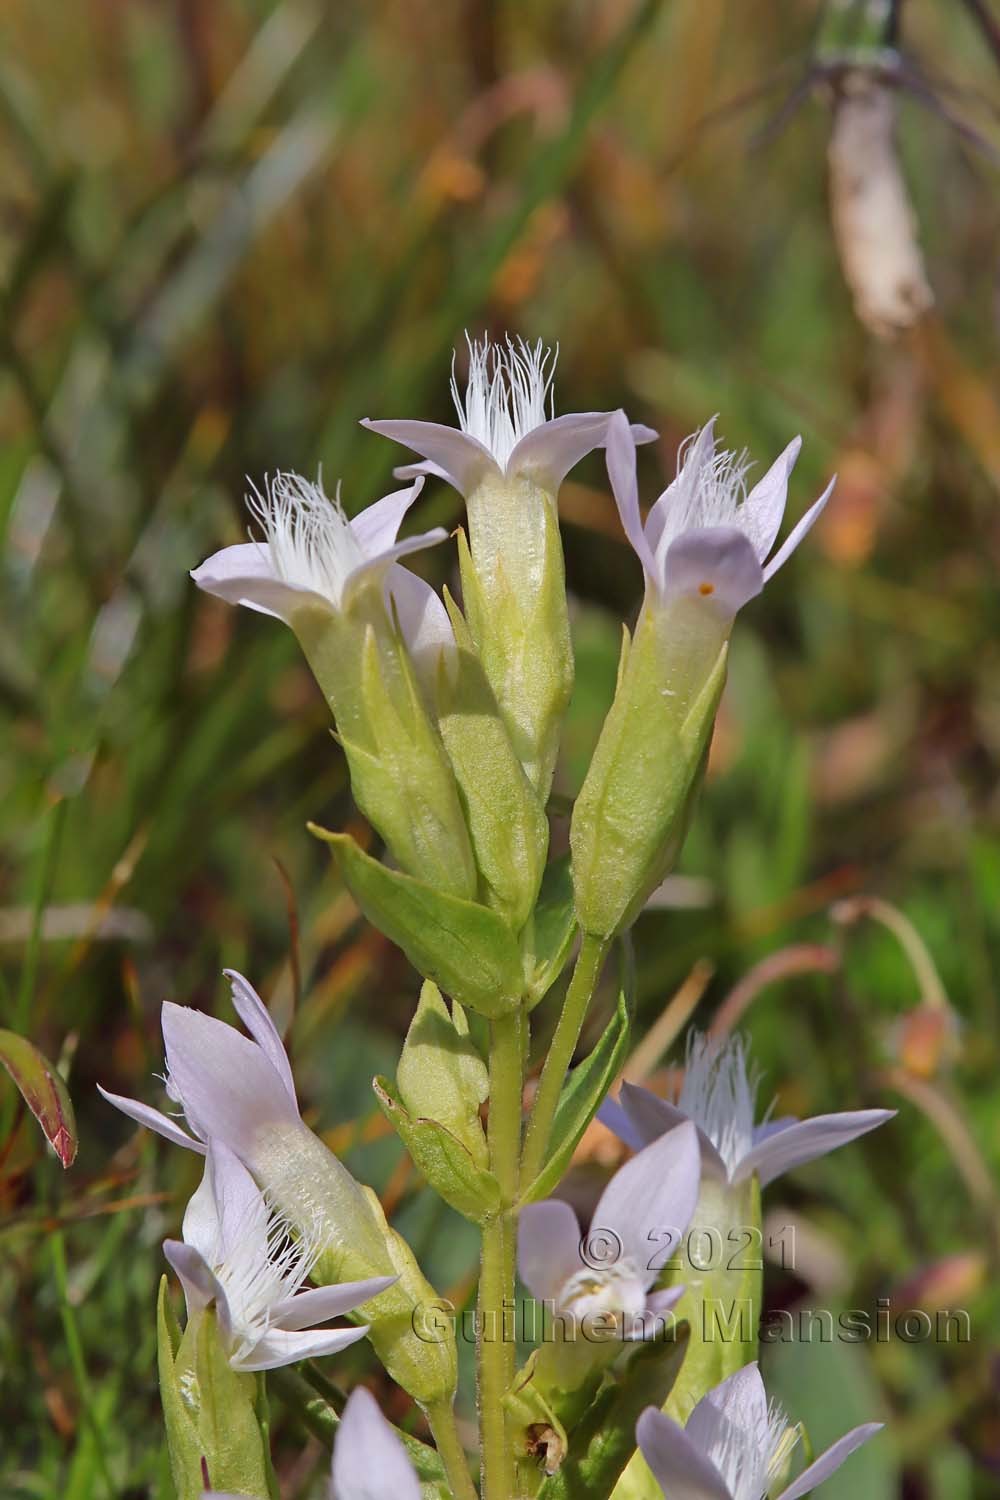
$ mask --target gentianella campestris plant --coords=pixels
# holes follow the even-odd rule
[[[612,950],[679,853],[710,743],[735,618],[789,558],[822,509],[829,487],[778,546],[798,439],[751,485],[747,457],[722,450],[711,421],[682,446],[675,477],[642,519],[635,449],[656,435],[616,410],[554,415],[554,356],[541,342],[468,340],[466,378],[451,375],[458,426],[401,419],[364,424],[421,456],[398,474],[412,483],[352,515],[320,485],[283,473],[250,490],[248,539],[216,553],[193,572],[199,588],[291,627],[331,708],[357,801],[387,850],[314,826],[359,908],[409,959],[423,981],[394,1076],[374,1079],[375,1100],[429,1187],[473,1228],[481,1249],[473,1330],[438,1295],[382,1206],[303,1120],[287,1053],[265,1002],[241,975],[229,971],[234,1010],[245,1029],[169,1000],[161,1009],[169,1112],[109,1092],[105,1097],[138,1123],[205,1159],[205,1174],[166,1253],[188,1304],[183,1330],[167,1277],[158,1302],[159,1373],[173,1479],[179,1500],[199,1500],[204,1490],[271,1498],[267,1382],[317,1431],[333,1435],[333,1500],[558,1500],[659,1500],[750,1500],[806,1494],[876,1429],[866,1424],[793,1478],[799,1434],[767,1400],[756,1368],[762,1266],[754,1261],[706,1263],[693,1246],[760,1234],[760,1187],[884,1122],[889,1112],[861,1107],[808,1120],[760,1119],[745,1044],[689,1039],[681,1087],[668,1099],[626,1083],[609,1097],[629,1050],[631,967],[602,989],[593,1049],[578,1059],[580,1031]],[[626,633],[616,692],[572,813],[569,856],[549,852],[548,799],[574,672],[557,496],[570,468],[601,449],[625,536],[641,561],[646,587],[635,630]],[[427,1422],[412,1436],[390,1427],[371,1391],[355,1388],[339,1417],[281,1367],[318,1358],[333,1360],[362,1339]],[[464,499],[467,517],[456,535],[462,598],[434,590],[406,561],[447,536],[409,523],[427,479],[447,482]],[[632,1153],[600,1182],[565,1180],[578,1143],[599,1111]],[[476,1443],[456,1416],[458,1333],[475,1337]],[[720,1339],[707,1331],[719,1308],[729,1320]],[[518,1366],[518,1332],[533,1346]],[[518,1321],[541,1303],[541,1325]]]

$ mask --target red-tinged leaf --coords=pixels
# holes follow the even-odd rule
[[[75,1158],[78,1144],[74,1112],[66,1086],[56,1070],[31,1042],[9,1030],[0,1030],[0,1063],[7,1071],[56,1153],[63,1167],[68,1168]]]

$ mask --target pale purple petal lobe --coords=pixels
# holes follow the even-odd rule
[[[423,487],[422,475],[416,482],[406,489],[391,493],[363,509],[350,522],[351,529],[365,554],[370,557],[384,552],[396,542],[400,526],[406,514],[420,494]]]
[[[597,1113],[598,1120],[632,1150],[638,1151],[656,1136],[646,1139],[636,1128],[620,1100],[612,1099],[609,1094],[600,1106]]]
[[[716,449],[715,426],[718,414],[714,414],[704,425],[684,450],[679,472],[650,508],[645,527],[647,539],[658,563],[662,566],[661,552],[686,529],[686,518],[690,515],[693,496],[696,492],[700,476]]]
[[[382,1415],[373,1396],[364,1387],[356,1387],[346,1403],[335,1441],[332,1468],[331,1500],[420,1500],[420,1486],[402,1443]]]
[[[764,582],[764,575],[752,543],[746,533],[734,525],[689,529],[672,541],[666,551],[664,563],[663,593],[666,598],[683,596],[703,600],[706,608],[717,611],[724,618],[731,619],[744,605],[761,592]]]
[[[690,1223],[698,1200],[700,1179],[700,1156],[696,1129],[687,1120],[639,1152],[615,1173],[595,1207],[590,1234],[603,1230],[617,1237],[622,1257],[630,1261],[648,1288],[657,1280],[668,1233],[680,1239]]]
[[[250,983],[238,971],[227,969],[222,972],[230,982],[233,1006],[251,1035],[282,1079],[293,1103],[297,1104],[293,1075],[281,1036],[266,1006]]]
[[[369,558],[353,569],[345,584],[344,599],[348,601],[359,586],[383,575],[402,558],[447,540],[448,533],[440,526],[427,532],[418,534],[394,544],[379,556]]]
[[[250,1173],[234,1152],[220,1140],[210,1140],[207,1173],[210,1177],[218,1216],[219,1234],[218,1252],[221,1263],[237,1258],[254,1260],[261,1266],[269,1259],[269,1216],[264,1197]],[[189,1239],[185,1219],[185,1239]]]
[[[179,1095],[188,1118],[204,1137],[215,1137],[244,1157],[260,1127],[280,1123],[299,1124],[298,1111],[288,1094],[285,1082],[258,1045],[230,1026],[196,1010],[165,1001],[162,1010],[162,1028],[171,1083]]]
[[[321,1357],[339,1352],[363,1338],[368,1333],[367,1325],[343,1329],[290,1332],[271,1329],[242,1356],[232,1358],[230,1362],[234,1369],[250,1372],[277,1368],[306,1359]]]
[[[875,1109],[830,1114],[792,1123],[772,1132],[757,1142],[739,1164],[735,1174],[736,1180],[745,1180],[757,1171],[762,1188],[788,1170],[826,1154],[879,1126],[894,1116],[895,1111]]]
[[[270,1309],[272,1325],[284,1331],[296,1331],[315,1327],[335,1317],[342,1316],[376,1297],[396,1282],[397,1277],[378,1277],[365,1280],[309,1289],[275,1302]]]
[[[618,411],[612,415],[608,424],[606,443],[606,462],[613,493],[626,536],[638,556],[648,580],[655,583],[655,566],[652,552],[644,531],[639,505],[634,439],[624,412]]]
[[[506,473],[536,473],[545,488],[554,493],[570,470],[590,452],[605,446],[612,412],[590,412],[564,415],[543,423],[523,436],[512,451],[506,465]],[[639,424],[632,424],[629,430],[635,445],[655,440],[658,435],[654,430]]]
[[[632,1132],[642,1145],[648,1144],[668,1131],[685,1122],[689,1117],[675,1105],[642,1087],[624,1081],[620,1094],[620,1102],[631,1127]],[[702,1171],[724,1182],[728,1176],[726,1165],[715,1146],[706,1134],[698,1127],[698,1138],[701,1155]]]
[[[770,552],[780,528],[786,506],[788,481],[802,446],[801,436],[797,436],[791,441],[766,473],[747,495],[743,505],[744,518],[762,564]]]
[[[521,1211],[518,1227],[518,1269],[521,1280],[538,1302],[557,1298],[566,1281],[584,1267],[580,1252],[580,1227],[574,1210],[562,1200],[549,1199],[528,1205]]]
[[[220,1220],[215,1188],[215,1154],[210,1142],[201,1182],[187,1203],[182,1222],[182,1235],[184,1243],[198,1251],[208,1264],[216,1263],[220,1237]]]
[[[251,542],[222,548],[189,574],[200,589],[233,604],[242,605],[279,619],[287,623],[293,611],[310,605],[328,609],[332,608],[331,602],[316,591],[283,581],[273,569],[268,544]]]
[[[187,1315],[189,1320],[224,1293],[217,1279],[206,1263],[200,1252],[193,1246],[180,1241],[167,1239],[163,1245],[164,1255],[181,1282],[185,1297]]]
[[[732,1500],[731,1492],[716,1468],[678,1424],[654,1407],[649,1407],[640,1416],[636,1431],[639,1448],[664,1493],[671,1500]]]
[[[419,476],[436,478],[444,481],[453,487],[457,488],[452,475],[440,465],[428,460],[396,466],[393,470],[393,477],[397,479],[413,479]]]
[[[455,650],[454,634],[446,608],[435,590],[421,577],[398,565],[386,572],[385,593],[394,605],[400,628],[410,653],[419,669],[422,662],[434,670],[441,652]]]
[[[139,1101],[112,1093],[97,1085],[99,1093],[111,1104],[139,1124],[156,1132],[174,1144],[182,1146],[204,1155],[207,1149],[204,1143],[187,1133],[174,1119]]]
[[[813,1490],[839,1468],[850,1455],[883,1428],[882,1423],[870,1423],[855,1428],[832,1445],[785,1489],[781,1492],[780,1500],[799,1500]]]
[[[687,1420],[685,1431],[702,1451],[711,1451],[713,1443],[728,1424],[749,1434],[766,1431],[769,1403],[757,1362],[753,1361],[708,1391],[697,1404]]]
[[[777,552],[766,565],[763,572],[764,582],[769,581],[796,549],[818,519],[826,505],[836,485],[835,475],[820,497],[798,522]]]
[[[498,466],[489,451],[475,438],[457,429],[439,424],[408,420],[373,420],[365,418],[360,425],[411,448],[446,472],[455,488],[465,497],[488,473],[499,474]]]

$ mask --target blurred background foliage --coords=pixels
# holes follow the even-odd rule
[[[403,453],[356,427],[363,415],[450,419],[447,375],[464,330],[513,331],[559,343],[558,411],[624,406],[663,435],[642,461],[649,500],[671,474],[677,441],[717,409],[726,441],[766,463],[796,430],[806,439],[790,502],[796,516],[834,469],[841,480],[825,521],[777,582],[741,618],[707,786],[679,875],[636,928],[638,1073],[654,1074],[682,1020],[743,1017],[780,1113],[898,1104],[893,1125],[784,1182],[768,1196],[771,1227],[796,1226],[795,1270],[770,1270],[771,1308],[966,1308],[972,1339],[770,1346],[771,1377],[819,1442],[872,1415],[892,1426],[824,1495],[944,1500],[996,1495],[1000,1481],[998,1290],[1000,847],[1000,687],[997,122],[1000,33],[979,0],[823,7],[815,0],[389,0],[325,5],[319,0],[89,0],[46,6],[7,0],[0,18],[0,533],[0,968],[3,1020],[58,1060],[78,1109],[80,1155],[65,1175],[5,1081],[0,1197],[0,1490],[5,1498],[169,1495],[156,1401],[153,1306],[163,1235],[174,1231],[199,1163],[132,1130],[99,1101],[94,1084],[155,1098],[159,1003],[170,996],[227,1014],[220,968],[245,968],[287,1024],[308,1115],[384,1197],[439,1287],[461,1305],[475,1276],[470,1233],[423,1191],[372,1107],[370,1074],[392,1070],[416,991],[401,955],[360,921],[304,821],[359,828],[325,710],[289,631],[195,593],[186,570],[244,531],[244,483],[280,466],[342,479],[349,510],[381,494]],[[887,70],[935,308],[892,339],[858,319],[845,280],[852,248],[833,232],[826,158],[842,75],[817,48],[833,17],[901,48],[867,57]],[[595,455],[562,492],[579,675],[558,785],[578,787],[612,688],[621,622],[641,589]],[[286,1496],[313,1495],[327,1460],[291,1380],[273,1403],[278,1463]],[[616,1149],[595,1126],[568,1187],[585,1203]],[[430,485],[416,524],[459,521],[455,497]],[[360,1346],[337,1367],[338,1379],[377,1378]],[[442,583],[453,561],[444,547],[417,564]],[[585,1043],[606,1024],[611,992],[596,1003]],[[410,1420],[400,1393],[385,1393],[393,1416]]]

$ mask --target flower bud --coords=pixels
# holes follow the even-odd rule
[[[470,1034],[467,1018],[461,1006],[454,1002],[451,1015],[436,985],[428,981],[423,984],[418,1008],[408,1031],[397,1070],[397,1084],[401,1101],[410,1114],[438,1122],[456,1138],[479,1167],[488,1166],[488,1149],[478,1110],[489,1096],[489,1072]]]

